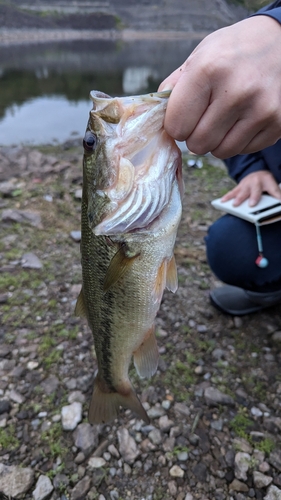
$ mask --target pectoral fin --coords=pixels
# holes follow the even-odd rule
[[[148,378],[152,376],[156,372],[158,365],[159,355],[157,343],[155,336],[155,330],[153,325],[146,335],[144,340],[139,347],[134,353],[134,364],[138,374],[142,378]]]
[[[82,288],[78,296],[76,304],[74,314],[75,312],[75,316],[85,317],[87,316],[85,304],[83,291]]]
[[[128,253],[125,246],[121,246],[121,247],[114,256],[111,261],[107,270],[104,281],[104,292],[107,292],[127,271],[130,267],[134,261],[139,255],[139,253],[132,255],[128,255]]]
[[[167,264],[167,265],[166,286],[168,290],[173,291],[171,292],[175,293],[178,287],[177,269],[176,264],[175,257],[173,256]]]

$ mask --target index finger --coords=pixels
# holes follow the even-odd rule
[[[163,88],[172,88],[173,90],[169,99],[165,116],[164,126],[168,134],[175,139],[180,141],[187,140],[194,130],[208,107],[210,100],[211,91],[206,77],[200,73],[197,69],[192,67],[188,60],[184,66],[180,67],[163,82]]]

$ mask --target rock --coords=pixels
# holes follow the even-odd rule
[[[181,478],[184,477],[184,470],[179,467],[178,465],[174,465],[169,471],[170,476],[173,477]]]
[[[91,469],[95,469],[103,467],[106,463],[105,459],[101,457],[96,457],[94,456],[89,459],[88,465]]]
[[[272,342],[278,345],[280,345],[281,343],[281,331],[276,331],[272,336],[271,341],[272,339]]]
[[[233,448],[237,451],[243,452],[251,454],[253,451],[253,449],[246,439],[237,437],[237,438],[234,439],[232,444]]]
[[[251,456],[248,453],[244,452],[237,452],[235,456],[235,477],[242,480],[246,481],[247,479],[247,473],[249,469],[251,460]]]
[[[112,444],[111,443],[108,447],[108,452],[113,456],[116,458],[119,458],[120,456],[120,455],[116,447]]]
[[[177,459],[180,461],[187,461],[188,459],[188,453],[186,451],[182,451],[182,452],[177,453]]]
[[[271,485],[268,490],[267,493],[267,494],[264,498],[264,500],[281,500],[281,490],[275,486],[273,485]]]
[[[75,446],[83,452],[86,457],[98,446],[99,426],[92,426],[87,423],[83,423],[78,425],[77,429],[74,432],[74,438]]]
[[[91,486],[91,478],[87,476],[85,476],[82,480],[77,483],[73,489],[71,495],[71,500],[84,500]]]
[[[54,488],[50,480],[47,476],[41,475],[40,475],[36,484],[36,487],[32,494],[34,500],[43,500],[48,497],[53,490]]]
[[[33,226],[38,228],[42,228],[41,219],[41,218],[40,214],[31,211],[25,210],[10,209],[6,209],[2,211],[2,217],[1,217],[3,222],[10,222],[25,223]]]
[[[12,389],[9,396],[12,401],[19,404],[22,404],[25,400],[24,396],[16,391],[17,390]]]
[[[70,404],[74,402],[79,402],[83,404],[85,402],[86,398],[84,394],[80,391],[76,390],[76,391],[71,392],[68,397],[68,401]]]
[[[74,230],[70,232],[70,237],[74,240],[72,241],[79,242],[81,241],[81,231],[77,230]]]
[[[159,426],[161,431],[165,432],[169,431],[174,424],[174,422],[173,421],[169,419],[167,415],[164,415],[159,418]]]
[[[251,410],[251,414],[256,417],[258,417],[258,418],[263,416],[263,412],[258,408],[256,407],[252,407]]]
[[[176,414],[178,414],[183,417],[188,417],[190,415],[190,411],[186,404],[180,403],[176,403],[174,406],[174,410]]]
[[[53,484],[55,488],[55,489],[59,489],[63,487],[64,486],[68,486],[69,483],[69,479],[65,474],[59,473],[54,477]]]
[[[41,385],[45,394],[50,395],[54,393],[57,389],[59,385],[59,381],[57,377],[56,376],[51,374],[51,375],[42,381],[40,385]]]
[[[193,469],[193,473],[197,479],[201,482],[206,483],[207,473],[207,467],[204,462],[200,462],[196,464]]]
[[[168,487],[170,495],[173,497],[177,494],[177,486],[176,481],[172,481],[168,482]]]
[[[258,471],[254,471],[253,474],[253,478],[254,484],[256,488],[264,488],[270,485],[273,480],[273,478],[262,473]]]
[[[127,463],[132,464],[140,454],[140,450],[139,450],[135,441],[126,428],[123,428],[119,430],[118,429],[117,434],[119,445],[119,451],[121,455]]]
[[[217,389],[213,387],[207,387],[204,392],[205,401],[208,406],[227,405],[232,406],[234,405],[234,401],[232,397],[228,395],[223,393]]]
[[[23,255],[21,261],[21,265],[23,268],[36,269],[41,269],[43,266],[41,262],[37,256],[33,253],[32,252],[28,252]]]
[[[11,403],[7,400],[3,400],[1,401],[0,402],[0,415],[4,413],[9,413],[9,412],[11,408]]]
[[[76,188],[74,195],[75,199],[77,199],[81,200],[82,198],[82,188],[78,188],[77,190]]]
[[[244,483],[238,480],[239,479],[234,479],[230,485],[229,486],[229,491],[246,492],[248,491],[248,486]]]
[[[281,471],[281,450],[278,450],[271,452],[268,459],[268,462],[274,467],[278,470]]]
[[[192,494],[188,493],[187,493],[184,499],[185,500],[193,500],[194,498]]]
[[[163,407],[159,406],[152,406],[147,412],[148,416],[152,419],[158,418],[164,415],[165,413],[165,411]]]
[[[149,439],[151,440],[153,444],[158,445],[162,442],[163,439],[162,436],[161,432],[157,429],[153,429],[148,435]]]
[[[64,406],[61,411],[62,421],[62,426],[64,430],[74,430],[82,419],[82,404],[79,402],[74,402],[68,406]]]
[[[33,484],[34,476],[34,471],[30,468],[26,468],[18,466],[7,466],[1,463],[0,464],[0,492],[6,495],[7,497],[16,498],[22,495],[28,491]]]

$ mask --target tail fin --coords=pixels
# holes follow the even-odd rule
[[[148,424],[150,420],[146,412],[131,386],[129,386],[124,395],[118,392],[110,392],[104,388],[104,384],[97,374],[94,384],[94,388],[90,404],[88,417],[90,424],[97,424],[106,423],[111,421],[118,416],[120,406],[129,409],[136,414]]]

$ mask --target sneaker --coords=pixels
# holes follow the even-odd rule
[[[254,313],[275,305],[281,302],[281,291],[266,293],[251,292],[235,286],[225,285],[210,291],[210,300],[213,305],[221,311],[235,316],[239,316]]]

